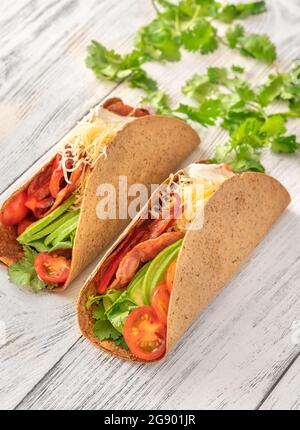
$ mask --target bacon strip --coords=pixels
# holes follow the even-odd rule
[[[84,168],[82,164],[80,167],[73,171],[70,177],[70,182],[72,183],[67,184],[57,195],[53,205],[52,205],[51,209],[42,215],[44,217],[48,215],[50,213],[55,209],[72,194],[75,190]]]
[[[139,224],[132,234],[129,234],[123,242],[116,251],[114,256],[104,274],[101,278],[100,282],[96,282],[97,284],[97,292],[100,294],[104,294],[107,288],[115,274],[123,257],[138,243],[140,243],[147,232],[147,227],[144,222]]]
[[[151,260],[155,257],[164,249],[168,246],[174,243],[180,239],[184,237],[184,232],[176,231],[178,232],[172,232],[164,233],[158,237],[154,239],[150,239],[142,242],[137,245],[130,251],[124,256],[120,263],[116,274],[116,278],[114,282],[109,286],[109,289],[114,288],[120,288],[126,286],[132,279],[142,264],[147,262]]]

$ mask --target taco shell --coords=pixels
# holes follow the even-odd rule
[[[186,233],[180,253],[177,260],[176,273],[169,305],[166,354],[175,345],[203,309],[208,305],[235,273],[278,218],[290,202],[290,197],[287,191],[276,179],[261,173],[254,173],[250,172],[237,175],[225,181],[208,201],[205,206],[203,227],[199,230],[191,230]],[[96,274],[100,271],[104,272],[118,245],[135,226],[142,213],[148,209],[148,204],[132,222],[102,259],[81,290],[78,302],[78,321],[81,332],[92,343],[122,358],[130,360],[139,360],[129,352],[117,346],[111,341],[101,341],[93,335],[93,321],[91,310],[87,310],[85,306],[88,297],[96,293],[93,281]]]
[[[170,169],[175,169],[200,143],[199,136],[189,125],[178,119],[155,115],[151,115],[134,119],[126,124],[113,138],[107,146],[106,157],[99,157],[92,169],[88,168],[85,173],[83,195],[78,226],[76,232],[72,254],[72,263],[69,278],[63,286],[50,291],[63,291],[77,275],[82,271],[113,238],[121,230],[128,224],[128,219],[109,219],[105,220],[97,218],[96,207],[98,202],[97,189],[99,185],[108,183],[113,185],[118,193],[119,176],[127,176],[128,187],[136,183],[143,183],[150,189],[151,184],[159,184],[169,173]],[[17,230],[15,226],[3,225],[0,219],[0,261],[7,265],[14,263],[22,257],[22,248],[16,240]],[[4,202],[3,206],[16,194],[20,191],[27,188],[33,177]],[[53,158],[41,168],[37,174],[45,169],[53,160]]]

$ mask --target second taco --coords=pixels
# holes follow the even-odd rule
[[[78,305],[78,322],[82,334],[95,345],[125,359],[149,362],[163,358],[166,354],[184,334],[195,318],[208,304],[238,269],[290,202],[289,194],[283,186],[272,177],[259,173],[234,174],[227,165],[194,163],[168,179],[153,195],[146,206],[137,216],[104,257],[81,290]]]

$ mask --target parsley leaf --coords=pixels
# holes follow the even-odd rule
[[[250,15],[254,14],[258,14],[262,13],[266,11],[266,6],[265,1],[258,1],[256,2],[252,2],[244,4],[236,4],[238,5],[231,4],[227,5],[218,13],[217,18],[222,21],[226,23],[230,23],[237,19],[244,19]]]

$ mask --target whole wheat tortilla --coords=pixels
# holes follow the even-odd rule
[[[128,224],[129,220],[125,219],[107,220],[101,220],[97,217],[96,208],[99,199],[96,195],[97,187],[105,182],[111,184],[118,190],[119,176],[127,176],[129,186],[135,183],[144,183],[150,191],[151,184],[159,184],[169,173],[171,169],[175,169],[200,143],[199,136],[189,125],[178,119],[155,115],[137,118],[128,123],[121,129],[107,146],[106,157],[99,157],[92,169],[87,169],[80,216],[73,247],[71,269],[69,277],[64,285],[50,291],[63,291],[71,282],[124,227]],[[17,228],[3,225],[0,219],[0,260],[8,266],[22,257],[22,247],[16,242]],[[3,206],[18,192],[27,188],[33,177],[7,199]],[[37,174],[45,169],[53,159],[52,158]]]
[[[291,201],[287,191],[276,179],[261,173],[245,173],[226,180],[205,205],[204,212],[204,223],[202,229],[187,232],[178,258],[175,278],[169,306],[166,354],[181,337],[196,317],[218,293],[221,289],[239,268]],[[85,305],[89,296],[96,293],[94,282],[95,275],[104,272],[114,251],[126,236],[133,229],[141,215],[146,211],[146,206],[106,254],[84,285],[80,293],[77,307],[79,328],[84,336],[92,343],[122,358],[140,361],[129,352],[115,346],[112,341],[101,341],[93,335],[94,320],[92,316],[92,310],[87,310]]]

